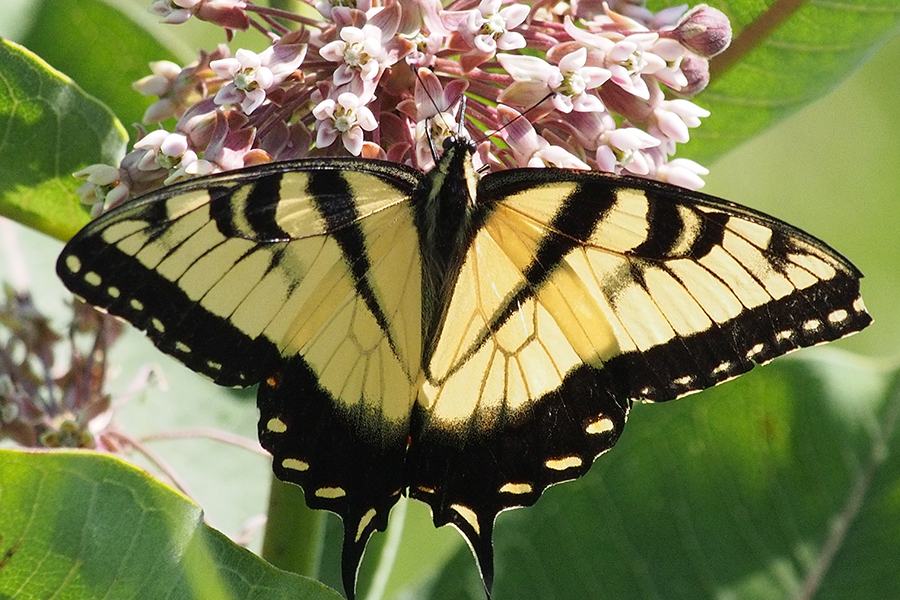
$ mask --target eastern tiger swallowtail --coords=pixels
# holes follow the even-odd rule
[[[550,484],[583,476],[595,458],[616,444],[633,401],[665,401],[720,383],[794,349],[844,337],[871,323],[859,294],[860,271],[824,243],[776,219],[726,201],[657,182],[593,172],[547,168],[506,170],[480,177],[472,167],[472,142],[452,137],[435,169],[426,174],[399,164],[348,158],[313,159],[263,165],[165,187],[105,214],[78,233],[63,250],[56,269],[75,294],[145,331],[158,347],[222,386],[259,385],[259,434],[280,479],[302,485],[309,507],[336,512],[344,520],[343,580],[351,598],[364,547],[373,530],[385,530],[390,509],[404,492],[430,505],[435,525],[454,524],[471,544],[487,591],[493,576],[492,527],[500,510],[533,504]]]

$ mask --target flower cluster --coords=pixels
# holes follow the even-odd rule
[[[0,341],[0,440],[7,438],[27,447],[110,448],[103,433],[108,424],[111,406],[110,397],[103,392],[106,375],[106,354],[109,347],[121,333],[123,326],[113,318],[102,314],[81,303],[75,303],[75,315],[66,337],[52,329],[48,318],[39,311],[28,294],[8,287],[0,303],[0,322],[8,332]],[[56,357],[58,345],[65,345],[71,357],[69,365],[63,371]],[[80,335],[91,338],[89,352],[82,352],[76,340]]]
[[[228,32],[253,27],[267,35],[273,43],[259,54],[241,48],[232,55],[224,44],[185,68],[169,62],[152,63],[152,74],[133,84],[137,92],[158,98],[143,116],[146,124],[175,122],[173,127],[144,134],[118,168],[96,164],[75,175],[87,181],[80,191],[85,202],[95,204],[97,213],[128,198],[181,179],[266,162],[317,156],[350,155],[401,162],[426,170],[434,164],[432,150],[456,132],[456,114],[464,93],[468,99],[464,127],[479,142],[476,166],[493,169],[549,166],[600,170],[652,178],[696,189],[703,185],[704,168],[690,160],[673,158],[676,148],[709,113],[687,99],[703,89],[709,81],[708,59],[728,47],[732,35],[724,14],[703,4],[687,12],[684,6],[651,13],[636,0],[539,0],[531,4],[499,0],[453,0],[445,6],[440,0],[318,0],[313,4],[321,19],[259,6],[247,0],[156,0],[150,9],[170,24],[197,18],[219,25]]]

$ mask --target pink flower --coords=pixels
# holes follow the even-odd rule
[[[653,114],[657,127],[662,134],[675,142],[682,143],[689,141],[689,128],[695,128],[701,124],[700,117],[708,117],[710,112],[687,100],[681,99],[676,99],[669,101],[663,101],[654,109]]]
[[[457,133],[456,118],[450,111],[452,107],[458,104],[468,86],[468,82],[461,79],[452,80],[443,88],[437,75],[428,69],[423,68],[418,70],[414,101],[407,100],[400,103],[398,110],[411,118],[415,124],[414,132],[416,163],[420,169],[430,168],[433,164],[432,147],[440,148],[446,138]]]
[[[151,5],[148,10],[162,18],[162,22],[170,24],[179,24],[189,20],[193,13],[192,10],[202,0],[156,0]]]
[[[499,62],[515,81],[512,85],[501,92],[498,98],[499,102],[509,102],[518,106],[529,107],[541,102],[549,94],[554,107],[561,113],[603,111],[603,105],[599,98],[588,92],[603,84],[611,75],[609,71],[603,68],[586,66],[587,51],[584,47],[564,56],[556,67],[537,57],[519,55],[503,54],[496,56]]]
[[[246,4],[245,0],[155,0],[149,8],[150,12],[162,17],[162,22],[170,24],[180,24],[195,16],[201,20],[211,22],[228,29],[246,30],[249,25],[249,20],[245,11]]]
[[[639,129],[631,127],[629,128],[619,128],[607,132],[601,137],[605,143],[597,148],[596,161],[600,170],[614,173],[618,173],[624,170],[635,175],[648,175],[651,171],[652,160],[641,151],[648,148],[652,148],[660,145],[660,140]]]
[[[240,104],[245,114],[250,114],[265,101],[267,91],[279,85],[300,66],[305,56],[307,46],[300,44],[273,45],[260,54],[244,49],[239,49],[234,57],[211,61],[210,66],[218,75],[232,81],[219,90],[215,97],[215,102],[220,105],[233,104]]]
[[[314,3],[315,8],[326,20],[333,20],[333,8],[348,6],[348,4],[339,0],[319,0]],[[350,5],[362,12],[368,12],[371,8],[372,4],[371,0],[358,0]]]
[[[194,153],[188,149],[187,137],[179,133],[173,133],[160,129],[148,134],[135,143],[134,147],[138,149],[147,150],[138,164],[139,170],[150,171],[158,168],[171,169],[180,163],[186,152]]]
[[[73,176],[86,182],[77,191],[83,204],[92,206],[91,215],[96,217],[109,208],[119,205],[129,197],[129,187],[121,182],[120,169],[104,164],[94,164],[74,173]]]
[[[702,56],[720,51],[731,37],[726,17],[713,9],[674,7],[653,13],[636,0],[577,0],[561,4],[507,0],[310,0],[325,18],[258,7],[244,0],[157,0],[151,9],[172,22],[194,17],[223,25],[228,36],[243,23],[265,33],[270,47],[259,54],[241,49],[232,59],[225,45],[183,68],[163,60],[150,66],[153,73],[134,84],[140,93],[160,96],[144,117],[149,122],[178,117],[174,133],[162,131],[146,134],[119,169],[119,187],[134,195],[163,181],[294,157],[351,155],[405,163],[428,170],[447,136],[479,132],[475,164],[497,170],[526,165],[600,169],[671,181],[692,187],[702,185],[700,166],[669,159],[708,112],[686,100],[666,100],[671,89],[683,98],[701,90],[709,80],[708,60]],[[102,184],[93,184],[93,196],[110,194]],[[467,102],[462,125],[458,106],[465,96]],[[419,70],[396,65],[404,59]]]
[[[441,14],[442,22],[447,29],[455,32],[450,43],[451,47],[470,50],[460,58],[463,71],[470,71],[495,55],[497,50],[507,51],[523,48],[527,45],[524,36],[511,30],[521,25],[528,16],[531,7],[521,4],[511,4],[501,9],[501,0],[482,0],[477,9],[458,12],[446,11]]]
[[[377,122],[371,110],[362,105],[360,98],[354,94],[345,92],[340,94],[337,99],[324,99],[313,110],[313,114],[318,121],[317,130],[316,147],[323,148],[330,146],[340,134],[343,145],[351,154],[358,156],[362,150],[364,131],[373,131],[377,126]]]
[[[656,175],[658,180],[690,189],[697,190],[701,188],[706,184],[700,176],[709,174],[709,170],[689,159],[678,158],[663,164],[658,167]]]
[[[534,168],[552,167],[590,170],[590,166],[563,147],[552,144],[537,133],[529,121],[516,111],[501,104],[498,108],[498,113],[507,124],[502,132],[509,145],[518,165]]]
[[[708,58],[719,54],[729,46],[732,38],[732,32],[730,24],[726,16],[720,10],[701,4],[688,11],[671,31],[665,33],[702,57]]]
[[[338,86],[348,83],[358,76],[363,82],[372,82],[379,76],[386,65],[379,62],[383,55],[383,49],[381,41],[382,35],[381,29],[376,26],[367,24],[363,28],[351,27],[343,27],[340,32],[340,40],[336,40],[325,45],[319,52],[322,57],[331,62],[340,63],[333,76],[334,85]]]

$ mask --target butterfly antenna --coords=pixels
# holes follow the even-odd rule
[[[439,162],[439,156],[434,144],[434,139],[431,130],[432,117],[431,118],[426,119],[426,135],[428,142],[430,151],[435,164]],[[439,118],[443,119],[442,114],[436,102],[424,84],[418,70],[413,67],[415,75],[422,89],[432,105],[435,113]]]
[[[513,119],[495,130],[485,135],[484,138],[485,139],[495,136],[519,119],[524,118],[552,96],[553,92],[550,92],[537,102]]]
[[[457,125],[457,131],[456,133],[457,137],[463,137],[465,132],[465,118],[467,103],[467,98],[464,93],[461,97]]]

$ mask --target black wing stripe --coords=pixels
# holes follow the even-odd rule
[[[679,243],[682,238],[685,226],[684,218],[676,203],[664,202],[654,202],[649,204],[647,213],[648,231],[646,240],[638,245],[629,253],[638,256],[666,256],[679,247]]]
[[[335,171],[319,171],[310,173],[308,190],[318,210],[325,220],[328,230],[337,242],[353,277],[357,293],[361,296],[381,329],[389,335],[392,330],[385,314],[367,278],[372,268],[367,251],[365,236],[359,224],[359,215],[352,189],[343,175]]]
[[[534,299],[571,252],[583,245],[581,241],[590,237],[591,233],[602,226],[603,220],[615,205],[616,197],[612,190],[603,189],[599,190],[583,186],[576,186],[570,195],[560,200],[559,205],[543,238],[536,249],[534,258],[522,269],[522,281],[502,302],[483,328],[481,336],[463,353],[459,355],[457,366],[449,371],[448,375],[454,374],[470,359],[493,333],[499,331],[512,316],[518,314],[521,307]]]

